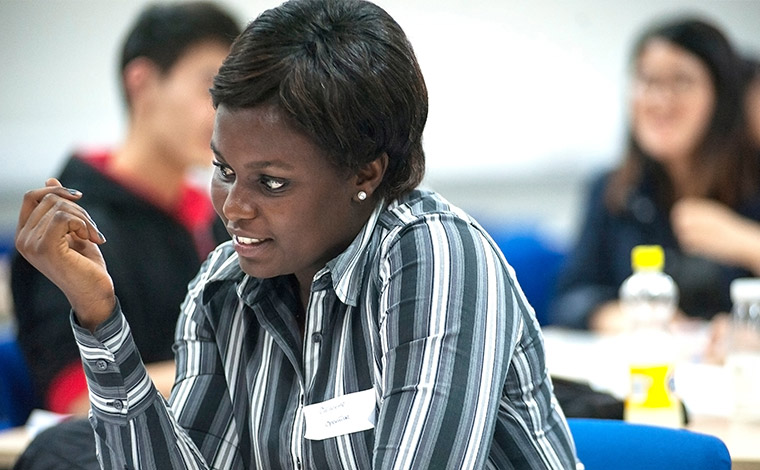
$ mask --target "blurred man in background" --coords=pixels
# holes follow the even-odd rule
[[[174,379],[173,342],[175,324],[188,284],[209,252],[228,236],[215,214],[205,187],[192,182],[190,177],[198,167],[208,167],[213,159],[209,144],[213,128],[214,113],[209,93],[213,78],[240,30],[237,21],[219,6],[206,2],[151,5],[140,14],[124,40],[120,61],[122,86],[129,117],[124,141],[113,150],[80,150],[67,160],[59,178],[64,186],[83,192],[82,205],[97,222],[107,241],[100,249],[111,268],[115,290],[129,321],[150,375],[163,395],[168,396]],[[20,344],[32,374],[34,383],[45,408],[56,412],[84,415],[90,407],[81,359],[69,327],[70,306],[63,293],[20,256],[13,257],[11,283]],[[86,437],[80,440],[71,428],[64,435],[76,446],[81,441],[83,452],[71,452],[72,447],[55,450],[64,441],[48,436],[55,428],[39,436],[19,462],[19,468],[48,468],[42,461],[49,458],[50,468],[65,468],[66,459],[82,458],[97,468],[92,431],[85,420],[78,428]]]

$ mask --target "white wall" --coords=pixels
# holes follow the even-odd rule
[[[404,27],[417,52],[430,92],[430,116],[424,139],[429,163],[426,184],[440,190],[455,202],[486,219],[533,222],[564,237],[574,230],[577,212],[583,196],[582,183],[590,172],[614,162],[623,129],[627,58],[631,43],[642,27],[658,16],[685,10],[702,12],[713,18],[743,50],[760,50],[760,3],[756,0],[572,0],[377,0]],[[117,81],[116,57],[123,32],[146,1],[142,0],[0,0],[0,217],[0,232],[12,230],[23,190],[40,185],[46,177],[56,173],[67,153],[77,145],[109,145],[119,140],[124,121]],[[224,3],[247,22],[264,9],[280,4],[279,0],[229,0]]]

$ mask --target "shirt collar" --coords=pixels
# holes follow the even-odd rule
[[[209,271],[207,279],[202,283],[203,287],[202,301],[204,304],[209,302],[214,295],[225,282],[234,282],[239,288],[248,284],[248,276],[243,272],[238,261],[238,256],[234,249],[231,241],[227,241],[218,247],[210,256],[206,263],[214,264],[218,263],[220,264]],[[256,293],[259,289],[255,289]]]
[[[239,280],[246,275],[242,270],[238,261],[238,255],[235,251],[231,240],[228,240],[218,247],[212,254],[207,262],[213,264],[215,263],[214,257],[219,256],[222,260],[220,265],[209,274],[208,283],[219,281],[232,280]]]
[[[204,288],[203,297],[203,302],[207,303],[225,282],[233,282],[238,295],[248,306],[253,306],[259,302],[263,296],[269,293],[277,292],[283,288],[281,284],[285,277],[281,276],[269,279],[262,279],[252,277],[243,272],[238,261],[238,254],[232,249],[231,242],[226,242],[230,244],[230,250],[223,250],[222,253],[226,253],[227,257],[217,269],[210,274]]]
[[[358,297],[363,280],[368,254],[367,248],[370,242],[379,218],[384,209],[385,204],[384,200],[380,200],[362,229],[345,251],[327,263],[325,267],[314,276],[316,280],[329,273],[331,277],[336,296],[344,303],[354,307],[358,305]]]

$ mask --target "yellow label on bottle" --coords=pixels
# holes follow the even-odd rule
[[[671,369],[668,365],[660,365],[656,366],[630,366],[631,390],[628,399],[628,404],[633,406],[649,408],[659,408],[670,407],[677,401],[674,395],[674,384]]]

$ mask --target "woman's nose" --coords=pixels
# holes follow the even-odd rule
[[[253,196],[250,191],[246,191],[237,184],[232,184],[229,188],[224,201],[223,208],[223,215],[229,220],[242,220],[255,218],[258,212]]]

